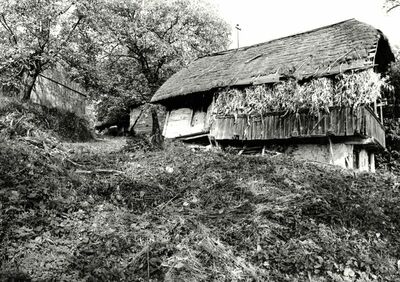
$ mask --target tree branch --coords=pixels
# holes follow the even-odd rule
[[[47,22],[45,21],[42,22],[40,34],[41,36],[44,40],[42,44],[39,43],[41,50],[45,50],[44,49],[50,40],[50,24],[51,26],[50,20],[47,20]],[[45,23],[46,27],[44,30],[43,26]],[[40,38],[39,39],[40,41]]]
[[[17,38],[13,31],[12,30],[7,23],[6,18],[5,20],[5,16],[2,12],[1,14],[1,18],[0,22],[3,26],[10,34],[13,40],[13,42],[16,46],[18,42],[17,43]]]
[[[53,55],[56,56],[57,56],[64,45],[67,44],[67,43],[75,30],[77,27],[81,22],[83,18],[82,16],[79,16],[77,21],[73,26],[69,32],[66,38],[65,39],[59,46],[58,54]]]
[[[73,26],[68,34],[68,35],[64,41],[63,45],[64,44],[70,39],[70,38],[77,27],[81,22],[81,21],[83,18],[82,16],[78,16],[78,20]]]
[[[58,13],[57,13],[56,17],[58,17],[66,13],[74,4],[75,3],[71,3],[65,10],[62,10]]]
[[[400,4],[397,4],[393,6],[388,9],[387,12],[388,13],[394,9],[400,7]]]
[[[161,36],[158,32],[154,31],[153,32],[158,36],[156,37],[160,37],[158,38],[163,41],[165,38],[165,37],[169,31],[173,29],[179,22],[180,18],[179,15],[176,15],[175,19],[164,32],[163,31]],[[148,28],[147,30],[151,32]],[[169,40],[168,41],[169,43]]]

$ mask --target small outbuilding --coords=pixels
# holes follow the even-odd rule
[[[77,83],[71,80],[67,73],[62,66],[58,65],[45,71],[37,77],[31,96],[31,101],[34,103],[51,108],[55,108],[74,113],[78,116],[84,116],[86,112],[86,101],[87,97],[82,87]]]
[[[283,146],[287,152],[299,158],[335,164],[343,167],[375,171],[374,152],[385,148],[385,132],[382,124],[381,89],[386,87],[383,77],[394,57],[387,39],[380,30],[354,19],[345,21],[306,32],[251,46],[216,53],[199,58],[175,74],[163,84],[150,101],[164,105],[167,110],[163,133],[166,138],[194,139],[207,137],[213,144],[221,146]]]

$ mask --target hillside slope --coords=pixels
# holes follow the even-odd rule
[[[163,151],[148,150],[147,143],[139,139],[130,142],[129,150],[122,149],[125,139],[106,140],[87,143],[51,145],[47,140],[3,137],[0,143],[0,231],[0,280],[12,281],[17,277],[22,281],[56,280],[61,281],[400,281],[400,185],[396,176],[388,174],[359,174],[327,165],[299,162],[284,156],[239,156],[216,151],[208,152],[188,148],[179,143],[168,143]]]

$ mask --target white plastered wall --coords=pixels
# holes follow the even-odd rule
[[[370,167],[369,166],[369,157],[368,153],[365,149],[361,149],[359,152],[359,156],[358,169],[361,171],[369,171]]]
[[[182,136],[204,132],[206,129],[207,121],[207,113],[204,111],[197,111],[193,112],[193,109],[189,108],[181,108],[172,110],[167,114],[166,121],[164,127],[163,134],[165,138],[174,138]]]
[[[286,152],[299,160],[306,160],[332,164],[345,168],[352,169],[356,169],[360,171],[366,171],[375,172],[375,155],[363,148],[355,150],[354,145],[341,143],[337,143],[335,144],[298,144],[289,147]],[[356,160],[353,159],[356,154]]]
[[[301,160],[306,160],[332,164],[340,166],[344,168],[353,168],[353,145],[340,143],[338,144],[332,144],[332,147],[328,144],[301,144],[295,145],[289,148],[287,152],[295,158]]]

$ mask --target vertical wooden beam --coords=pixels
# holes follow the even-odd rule
[[[209,134],[207,135],[209,143],[212,149],[213,146],[214,147],[212,140],[213,137]]]
[[[165,120],[164,124],[163,131],[162,135],[165,136],[167,131],[168,121],[169,121],[170,113],[172,111],[168,110],[166,114]]]
[[[334,160],[333,145],[330,137],[328,137],[329,145],[330,154],[331,158],[331,164],[334,164]]]
[[[370,153],[369,158],[370,173],[371,172],[375,173],[373,172],[377,171],[375,169],[375,155],[374,153]]]

